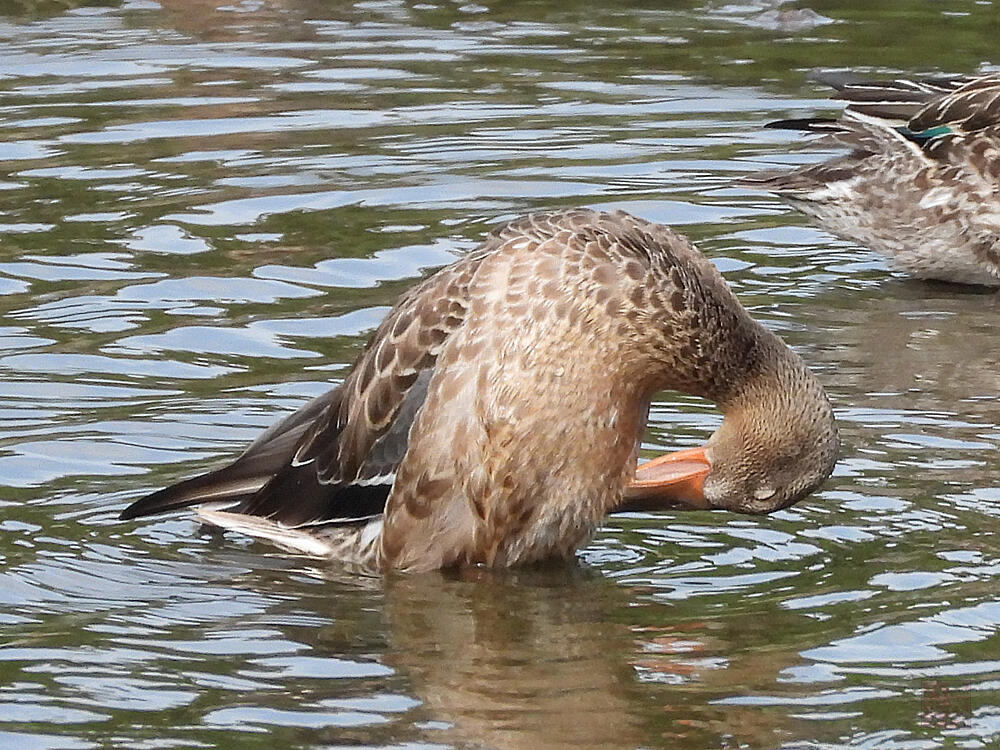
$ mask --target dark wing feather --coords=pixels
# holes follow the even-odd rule
[[[886,134],[848,115],[835,120],[830,118],[803,118],[782,120],[766,123],[764,127],[768,128],[794,130],[817,134],[823,137],[813,140],[812,145],[825,148],[831,145],[845,146],[853,150],[852,158],[859,159],[878,151],[884,146]]]
[[[974,132],[1000,123],[1000,75],[992,75],[973,80],[951,93],[932,100],[928,104],[913,115],[908,124],[910,129],[915,132],[920,132],[941,126],[947,126],[967,132]]]
[[[837,120],[830,118],[796,118],[769,122],[765,124],[764,128],[783,129],[792,130],[823,134],[834,133],[839,133],[842,129]]]
[[[375,332],[342,385],[306,406],[263,434],[238,460],[226,468],[178,484],[138,501],[124,511],[121,518],[132,518],[208,502],[223,501],[227,511],[264,517],[290,527],[358,522],[382,513],[396,469],[405,454],[410,427],[425,398],[436,360],[448,337],[463,324],[468,306],[468,287],[482,257],[494,247],[489,241],[483,248],[438,273],[405,294]]]
[[[869,102],[881,98],[893,98],[898,101],[922,97],[923,101],[935,96],[953,91],[971,81],[978,80],[981,76],[959,75],[929,76],[916,79],[869,79],[854,73],[843,71],[818,71],[810,75],[811,80],[824,84],[843,94],[835,97],[850,100],[866,98]]]
[[[374,441],[360,459],[351,459],[358,469],[352,471],[350,479],[341,478],[325,479],[320,473],[320,466],[315,457],[297,458],[298,454],[307,454],[310,449],[320,452],[339,444],[343,432],[332,414],[324,414],[323,428],[312,432],[296,446],[296,452],[266,485],[232,510],[239,513],[266,517],[291,527],[358,522],[381,514],[393,482],[396,469],[406,453],[409,431],[417,412],[423,404],[433,370],[429,367],[421,371],[411,387],[400,393],[401,400],[386,428]]]
[[[833,99],[849,102],[849,108],[859,113],[878,118],[902,122],[906,122],[928,103],[950,93],[973,81],[980,80],[976,77],[962,76],[945,76],[914,79],[869,80],[842,73],[820,73],[813,78],[836,89]]]
[[[943,125],[966,131],[973,131],[1000,123],[1000,74],[973,76],[946,76],[915,79],[861,80],[838,74],[816,75],[816,80],[832,86],[838,91],[832,98],[848,102],[849,110],[882,119],[905,123],[911,132],[918,134]]]
[[[128,506],[119,516],[123,520],[162,513],[192,505],[211,502],[223,507],[233,506],[251,496],[265,486],[278,471],[290,461],[296,447],[313,421],[324,412],[338,408],[342,390],[338,387],[315,398],[287,417],[265,431],[232,463],[220,469],[176,484],[145,497]]]
[[[391,483],[379,484],[339,483],[329,484],[319,481],[313,464],[298,465],[291,464],[284,467],[259,490],[243,502],[228,510],[233,513],[265,517],[290,528],[356,523],[376,517],[382,513],[391,488]]]

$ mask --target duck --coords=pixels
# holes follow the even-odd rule
[[[834,87],[834,99],[848,102],[839,117],[792,119],[768,123],[766,127],[797,130],[822,136],[817,142],[845,147],[850,153],[812,166],[756,172],[737,181],[740,186],[771,192],[815,220],[824,230],[886,256],[897,270],[919,279],[1000,288],[1000,72],[971,76],[943,76],[915,79],[867,80],[847,74],[820,74],[817,79]]]
[[[720,509],[762,515],[790,506],[820,486],[833,470],[839,446],[833,410],[821,384],[797,354],[748,314],[716,269],[686,238],[666,227],[625,213],[579,209],[529,214],[494,231],[480,247],[405,292],[367,342],[343,382],[269,428],[229,465],[165,488],[129,505],[119,517],[127,520],[195,506],[202,521],[377,574],[480,566],[498,568],[573,557],[609,513],[677,509]],[[637,467],[639,447],[653,395],[667,388],[715,401],[725,417],[705,445],[662,455]]]

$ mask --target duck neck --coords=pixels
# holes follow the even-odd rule
[[[781,507],[815,488],[832,471],[838,450],[838,436],[831,405],[822,386],[800,358],[772,334],[763,330],[757,347],[749,353],[740,376],[732,378],[727,387],[712,395],[724,415],[723,423],[708,442],[706,449],[712,464],[740,464],[740,467],[730,466],[729,474],[747,477],[771,475],[773,488],[785,488]],[[766,512],[774,509],[766,498],[753,507],[738,508],[747,512]]]
[[[754,324],[748,334],[736,337],[726,343],[713,359],[714,367],[704,383],[704,393],[700,394],[716,403],[724,414],[747,409],[757,402],[770,400],[785,393],[789,398],[797,400],[803,396],[814,397],[817,393],[822,394],[822,389],[802,360],[775,335],[758,324]]]

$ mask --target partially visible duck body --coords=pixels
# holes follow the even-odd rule
[[[818,487],[834,468],[838,439],[826,393],[796,354],[746,313],[717,271],[686,239],[665,227],[624,214],[579,210],[531,215],[496,230],[480,248],[406,292],[378,328],[343,383],[269,429],[229,466],[159,491],[127,507],[121,518],[135,518],[196,504],[203,519],[296,549],[378,570],[420,570],[467,565],[506,566],[571,556],[610,511],[684,506],[764,513],[786,507]],[[660,389],[673,389],[713,399],[726,414],[722,425],[703,449],[680,451],[635,468],[651,396]]]
[[[987,75],[928,78],[917,80],[865,81],[837,75],[820,76],[838,90],[834,97],[849,103],[838,119],[810,118],[769,123],[768,127],[796,129],[826,136],[821,143],[830,141],[850,149],[850,154],[815,166],[761,172],[740,180],[741,185],[773,192],[832,233],[885,255],[897,269],[918,278],[1000,287],[1000,73]]]

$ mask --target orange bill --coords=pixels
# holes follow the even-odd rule
[[[637,467],[635,478],[626,489],[622,504],[616,508],[614,512],[690,509],[707,509],[711,507],[704,495],[703,484],[710,467],[704,448],[699,447],[662,455]]]

